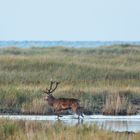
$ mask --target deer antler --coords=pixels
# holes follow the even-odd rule
[[[52,89],[52,87],[55,82],[56,81],[52,81],[51,79],[50,83],[51,82],[49,89],[50,92]]]
[[[56,89],[58,85],[59,83],[60,85],[60,82],[56,82],[54,80],[54,83],[56,83],[54,89],[50,90],[50,93],[54,92]]]
[[[60,82],[53,81],[51,80],[50,86],[49,89],[47,87],[45,91],[42,92],[49,94],[55,91],[58,85]],[[55,84],[55,87],[53,88],[53,86]],[[53,88],[53,89],[52,89]]]

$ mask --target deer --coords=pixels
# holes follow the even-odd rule
[[[51,79],[49,88],[45,88],[47,89],[42,92],[48,95],[43,98],[48,102],[49,106],[51,106],[52,107],[55,114],[56,114],[59,120],[59,117],[61,117],[60,113],[65,110],[70,110],[70,109],[75,113],[78,115],[78,119],[80,119],[80,115],[82,118],[83,116],[84,118],[83,113],[82,111],[83,107],[81,107],[79,102],[81,101],[79,99],[71,98],[55,98],[52,94],[57,88],[60,83],[61,82],[52,81]]]

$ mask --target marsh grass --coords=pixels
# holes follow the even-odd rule
[[[104,103],[103,109],[102,111],[104,115],[132,115],[136,114],[136,109],[128,99],[127,99],[128,97],[123,96],[125,95],[119,95],[121,94],[117,93],[113,95],[111,94],[106,96],[105,105]]]
[[[119,133],[111,132],[104,130],[93,124],[94,125],[83,125],[69,126],[65,125],[61,122],[59,122],[59,121],[52,124],[52,123],[44,121],[45,122],[33,121],[19,121],[5,120],[1,119],[0,122],[0,135],[1,140],[41,140],[66,140],[86,140],[84,139],[93,140],[93,139],[100,140],[129,140],[127,139],[135,140],[139,140],[140,133],[133,134],[133,133],[127,134],[129,133]]]
[[[120,106],[115,108],[124,108],[124,106],[128,105],[128,111],[130,115],[135,106],[138,113],[140,95],[140,47],[138,46],[122,45],[124,46],[117,46],[94,48],[96,49],[88,48],[70,48],[62,47],[42,48],[34,47],[26,49],[17,48],[13,47],[9,48],[0,48],[0,112],[3,113],[13,113],[11,112],[30,114],[47,114],[51,113],[50,107],[43,101],[43,97],[42,90],[46,88],[49,84],[50,78],[61,81],[60,85],[54,94],[55,97],[73,97],[77,98],[81,100],[81,105],[85,108],[85,112],[97,114],[102,113],[102,109],[103,110],[107,109],[107,102],[109,102],[113,105]],[[120,93],[125,95],[123,101],[115,103],[115,93]]]

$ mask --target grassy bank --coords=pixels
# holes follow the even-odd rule
[[[81,105],[85,107],[84,112],[88,114],[98,113],[111,114],[118,114],[122,115],[127,114],[132,114],[139,113],[140,103],[140,46],[122,45],[124,46],[115,46],[95,48],[96,49],[88,48],[81,48],[77,49],[73,48],[58,47],[46,48],[39,48],[37,47],[24,49],[11,47],[12,48],[0,48],[0,113],[13,113],[36,114],[52,114],[51,109],[43,99],[42,89],[43,91],[49,83],[50,79],[55,79],[61,81],[60,85],[54,94],[54,96],[59,97],[73,97],[77,98],[81,100]]]
[[[84,139],[93,140],[93,139],[100,140],[129,140],[127,139],[135,140],[139,140],[140,134],[140,133],[120,133],[110,132],[100,129],[95,125],[83,125],[71,126],[67,126],[61,123],[62,122],[57,122],[53,124],[50,123],[45,121],[45,122],[25,121],[16,121],[4,120],[0,120],[0,135],[1,140],[45,140],[86,140]]]

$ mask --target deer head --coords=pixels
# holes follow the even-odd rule
[[[60,82],[52,81],[50,81],[50,84],[49,88],[45,88],[47,89],[43,91],[43,92],[48,95],[46,97],[45,95],[45,100],[48,100],[49,97],[53,97],[52,93],[55,91],[58,86],[59,83],[60,85]]]

